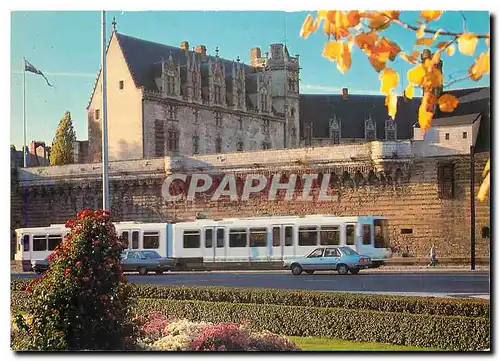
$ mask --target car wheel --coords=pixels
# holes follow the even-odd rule
[[[306,274],[310,275],[314,274],[315,271],[313,270],[309,270],[305,271],[306,273]]]
[[[357,269],[350,269],[350,273],[353,275],[357,275],[358,274],[360,270],[356,268]]]
[[[148,273],[147,269],[144,267],[139,267],[138,270],[139,274],[142,275],[147,275]]]
[[[301,274],[303,270],[301,266],[298,264],[293,264],[291,267],[292,274],[295,275],[299,275]]]
[[[341,264],[337,266],[337,270],[340,275],[345,275],[347,274],[349,270],[347,266],[345,264]]]
[[[154,272],[158,275],[161,275],[165,272],[162,270],[157,270]]]

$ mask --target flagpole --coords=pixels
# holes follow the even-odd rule
[[[23,167],[26,168],[27,166],[27,149],[26,120],[25,99],[25,59],[23,56],[22,65],[22,90],[23,94],[22,99],[22,103],[23,125]]]
[[[103,115],[102,134],[102,152],[103,174],[103,210],[109,210],[109,196],[108,173],[108,150],[107,127],[107,100],[106,65],[106,44],[105,15],[105,11],[102,11],[101,18],[102,16],[102,86],[102,111]]]

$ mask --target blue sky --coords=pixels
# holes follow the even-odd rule
[[[78,139],[87,139],[86,109],[100,64],[100,12],[74,11],[38,12],[13,12],[11,18],[11,131],[10,135],[11,143],[20,149],[22,142],[22,98],[21,75],[22,58],[26,57],[31,63],[45,73],[54,87],[49,89],[42,77],[30,73],[26,74],[26,112],[28,128],[27,140],[42,140],[51,144],[59,121],[67,110],[71,111]],[[336,64],[320,56],[327,37],[319,32],[305,39],[299,37],[299,31],[307,12],[173,12],[107,12],[108,36],[110,35],[112,17],[116,17],[118,31],[125,34],[170,45],[179,45],[181,41],[188,40],[191,47],[203,43],[211,54],[219,46],[221,58],[234,59],[238,56],[248,64],[251,47],[261,47],[263,54],[268,48],[269,44],[284,41],[286,28],[286,41],[291,54],[300,54],[301,70],[301,93],[338,93],[342,87],[348,87],[351,92],[363,92],[378,93],[380,88],[378,76],[369,63],[364,53],[354,47],[352,68],[343,76],[337,69]],[[444,76],[445,82],[465,75],[474,58],[457,53],[452,57],[444,57]],[[465,11],[467,32],[490,33],[489,13]],[[463,31],[462,14],[458,12],[448,11],[439,20],[432,23],[432,28],[456,32]],[[416,35],[393,24],[384,34],[397,42],[405,50],[410,51]],[[398,89],[400,94],[406,85],[406,73],[412,66],[398,58],[391,66],[403,75]],[[489,75],[478,82],[464,81],[455,84],[452,88],[458,88],[489,85]],[[401,20],[412,22],[418,17],[418,12],[403,11]],[[475,56],[486,49],[484,41],[480,39]]]

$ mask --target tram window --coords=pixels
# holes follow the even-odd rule
[[[39,236],[33,236],[33,251],[45,251],[47,248],[47,238],[44,234],[43,236],[37,235]]]
[[[247,245],[247,233],[246,229],[242,228],[243,229],[230,229],[229,234],[229,247],[233,248],[237,248],[246,247]]]
[[[185,230],[183,233],[183,242],[184,248],[200,248],[200,231],[198,230]]]
[[[128,248],[129,246],[129,232],[127,231],[123,231],[122,234],[122,243],[124,244],[125,248]]]
[[[55,250],[60,243],[62,243],[62,236],[60,235],[49,235],[48,240],[48,250],[50,251]]]
[[[299,227],[299,246],[314,246],[318,244],[318,231],[315,226],[301,226],[303,227]]]
[[[134,249],[138,249],[139,247],[139,232],[137,231],[133,231],[132,234],[132,248]]]
[[[288,226],[286,227],[285,228],[285,246],[292,246],[293,244],[293,228],[292,226]]]
[[[223,248],[224,246],[224,229],[217,229],[216,235],[217,237],[217,248]]]
[[[212,241],[213,233],[212,229],[206,229],[205,232],[205,248],[212,248]]]
[[[277,247],[280,246],[280,234],[281,228],[279,227],[273,227],[273,231],[272,235],[273,239],[272,241],[273,243],[273,247]]]
[[[346,245],[354,245],[355,243],[355,226],[353,225],[346,225]]]
[[[159,232],[155,231],[157,232],[144,232],[143,237],[143,248],[146,249],[158,249],[159,247]]]
[[[374,222],[374,226],[375,234],[374,238],[375,242],[374,247],[377,248],[389,248],[389,246],[388,221],[385,219],[376,219]]]
[[[340,233],[339,226],[322,226],[320,232],[320,245],[339,245],[340,243]]]
[[[251,228],[250,231],[250,247],[267,247],[267,229],[265,228]]]
[[[363,245],[371,245],[371,226],[372,225],[367,224],[363,225]]]
[[[24,235],[23,240],[23,251],[29,251],[29,240],[30,236],[28,235]]]

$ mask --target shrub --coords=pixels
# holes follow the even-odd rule
[[[132,319],[129,289],[124,279],[120,265],[120,257],[123,247],[116,234],[108,212],[86,210],[79,213],[76,219],[68,221],[65,226],[72,229],[66,240],[57,247],[50,257],[51,264],[48,270],[40,277],[33,280],[26,289],[29,298],[28,313],[32,320],[31,326],[19,321],[18,325],[29,333],[28,348],[36,350],[119,350],[133,347],[135,340],[134,332],[135,328]]]
[[[355,309],[345,309],[276,305],[250,304],[195,301],[177,301],[157,299],[139,299],[137,312],[143,314],[153,311],[160,312],[171,317],[186,318],[192,321],[202,321],[217,323],[243,322],[251,319],[251,326],[258,330],[268,330],[273,333],[291,336],[319,336],[365,342],[377,342],[463,351],[475,351],[490,348],[490,323],[488,319],[453,316],[442,316],[371,311]]]

